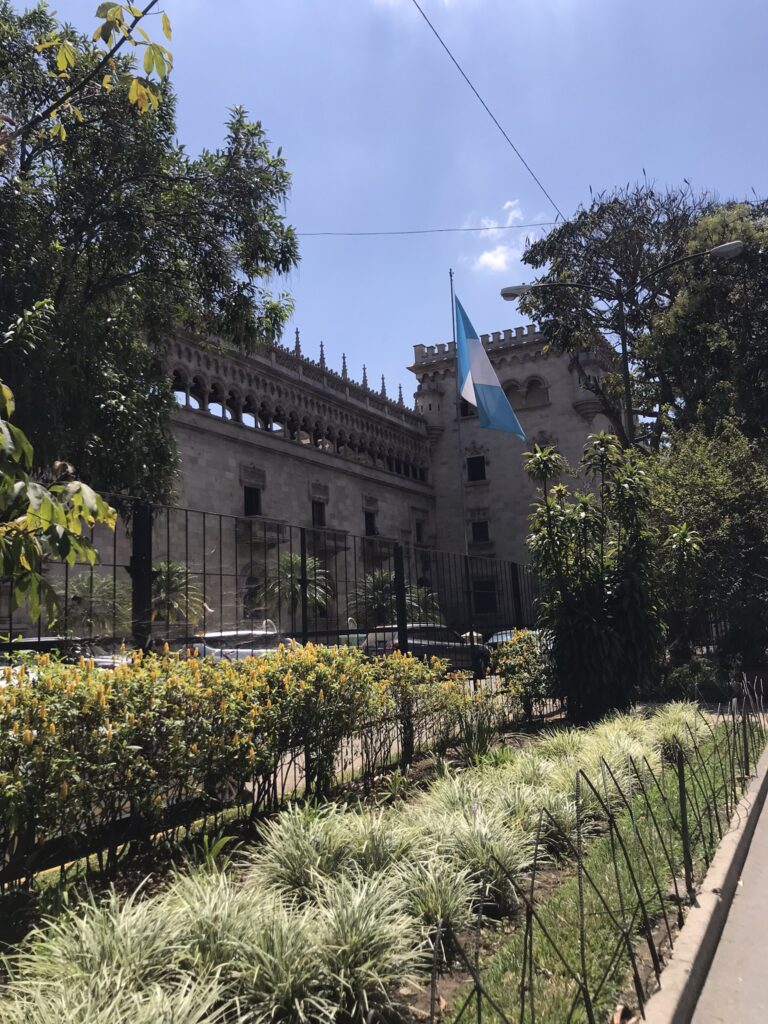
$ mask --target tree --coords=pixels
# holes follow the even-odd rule
[[[395,575],[393,571],[384,569],[369,570],[348,596],[347,606],[348,614],[356,619],[361,626],[370,627],[391,624],[397,621]],[[409,622],[418,622],[441,623],[443,619],[437,596],[423,586],[407,584],[405,593],[406,611]]]
[[[570,286],[534,289],[521,300],[521,308],[539,322],[550,345],[570,354],[584,387],[595,394],[618,437],[626,442],[622,414],[622,382],[616,357],[603,376],[590,373],[586,353],[618,352],[623,307],[625,313],[633,405],[645,420],[644,430],[652,447],[657,449],[670,429],[735,414],[758,419],[762,431],[768,424],[768,371],[761,359],[768,334],[768,252],[765,248],[768,206],[763,203],[720,203],[705,195],[696,195],[688,186],[661,191],[646,183],[597,196],[591,204],[527,248],[523,260],[535,269],[546,268],[537,282]],[[705,257],[685,262],[656,274],[663,266],[738,237],[747,244],[743,255],[732,264]],[[619,280],[625,302],[616,299]],[[590,285],[586,288],[571,288],[576,282]]]
[[[7,112],[0,111],[0,162],[12,155],[14,146],[27,146],[47,134],[64,142],[67,136],[65,117],[82,124],[89,99],[100,89],[109,91],[122,87],[127,101],[143,112],[158,107],[161,97],[158,85],[166,79],[172,67],[173,59],[167,48],[151,40],[143,26],[160,0],[149,0],[142,9],[110,0],[97,7],[97,26],[92,40],[103,47],[103,52],[97,53],[91,45],[85,46],[71,28],[46,19],[41,26],[41,34],[35,47],[38,62],[50,80],[49,94],[39,109],[28,112],[26,119],[19,123]],[[121,55],[128,46],[134,51],[143,51],[143,75],[136,75],[133,58]],[[166,12],[161,12],[162,31],[168,41],[172,38],[171,24]],[[13,16],[10,4],[4,1],[0,6],[0,23]]]
[[[48,487],[32,479],[33,450],[22,430],[10,421],[15,409],[14,397],[10,388],[0,380],[0,582],[9,589],[11,612],[27,604],[33,620],[45,610],[49,619],[55,618],[58,605],[56,591],[44,575],[45,562],[50,558],[58,559],[70,567],[80,562],[92,565],[97,561],[97,552],[89,539],[83,536],[83,526],[89,528],[101,523],[114,529],[115,511],[93,490],[79,481],[67,479],[69,466],[61,465],[54,468],[56,482]]]
[[[667,599],[670,643],[675,663],[683,663],[695,647],[708,640],[712,624],[719,626],[717,649],[721,661],[727,669],[753,669],[763,664],[768,641],[768,467],[763,449],[744,435],[736,421],[723,422],[711,437],[702,425],[676,434],[670,447],[649,463],[653,514],[666,536],[666,548],[660,561],[662,586]],[[680,549],[694,537],[697,557],[684,557]],[[669,529],[672,524],[684,522],[686,531]]]
[[[325,615],[334,597],[334,588],[329,572],[317,557],[306,555],[306,578],[302,572],[302,558],[297,552],[283,552],[257,589],[257,600],[271,611],[279,619],[288,611],[290,618],[290,631],[296,632],[298,613],[302,605],[303,591],[306,586],[306,599],[308,615],[315,617]]]
[[[65,458],[101,490],[163,500],[170,498],[177,464],[169,417],[174,405],[166,364],[166,340],[181,328],[217,337],[244,350],[254,350],[278,337],[291,308],[287,295],[273,296],[263,285],[264,279],[290,270],[298,263],[296,237],[282,214],[290,179],[280,151],[272,153],[262,127],[238,107],[230,114],[224,146],[192,159],[175,140],[175,102],[170,83],[164,82],[160,106],[141,115],[119,90],[89,92],[87,117],[63,138],[46,135],[23,147],[16,162],[0,168],[0,316],[11,322],[40,300],[49,300],[51,319],[43,338],[15,338],[0,346],[0,372],[18,394],[22,427],[32,440],[41,466]],[[51,97],[51,82],[35,48],[37,40],[58,27],[43,5],[16,16],[7,4],[0,7],[4,45],[0,47],[0,76],[4,84],[4,104],[21,124]],[[82,66],[101,59],[86,39],[76,37]]]
[[[579,468],[594,491],[574,492],[561,482],[550,485],[567,471],[565,461],[550,447],[527,453],[526,472],[540,485],[540,497],[531,516],[530,547],[541,588],[540,625],[550,633],[556,684],[574,722],[590,721],[612,708],[623,707],[655,677],[662,657],[663,612],[655,565],[656,538],[650,523],[649,482],[643,457],[634,450],[623,449],[616,437],[605,433],[589,436]]]

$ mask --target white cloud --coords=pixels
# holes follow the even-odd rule
[[[522,250],[516,246],[507,244],[500,244],[493,248],[485,251],[478,256],[473,265],[474,269],[483,271],[498,272],[507,271],[513,263],[519,260],[522,255]]]
[[[473,261],[473,269],[495,273],[509,270],[510,266],[521,258],[524,245],[524,236],[522,231],[518,234],[511,229],[526,220],[518,199],[512,199],[505,202],[501,209],[501,215],[497,217],[480,217],[480,224],[485,230],[478,232],[478,237],[484,239],[502,239],[506,240],[484,251]]]

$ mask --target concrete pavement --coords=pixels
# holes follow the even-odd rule
[[[739,884],[705,984],[694,1013],[693,1024],[764,1024],[768,1021],[768,803],[763,808],[752,840]]]

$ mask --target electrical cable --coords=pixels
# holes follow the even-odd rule
[[[420,235],[430,234],[460,232],[476,232],[510,230],[531,228],[555,225],[557,221],[543,221],[528,223],[503,225],[418,229],[374,231],[330,231],[296,232],[297,237],[350,237]]]
[[[556,211],[561,219],[565,220],[564,215],[538,177],[522,155],[467,75],[420,5],[417,0],[411,0],[463,78],[523,165]]]

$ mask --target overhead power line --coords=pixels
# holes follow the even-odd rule
[[[444,233],[469,232],[485,232],[522,229],[550,226],[554,225],[557,221],[542,221],[536,222],[519,224],[437,228],[396,230],[370,231],[331,231],[297,232],[297,237],[354,237],[387,236],[420,235]]]
[[[417,0],[411,0],[467,84],[516,155],[525,168],[556,211],[561,219],[565,220],[564,215],[552,197],[511,139],[465,72],[420,5]]]

